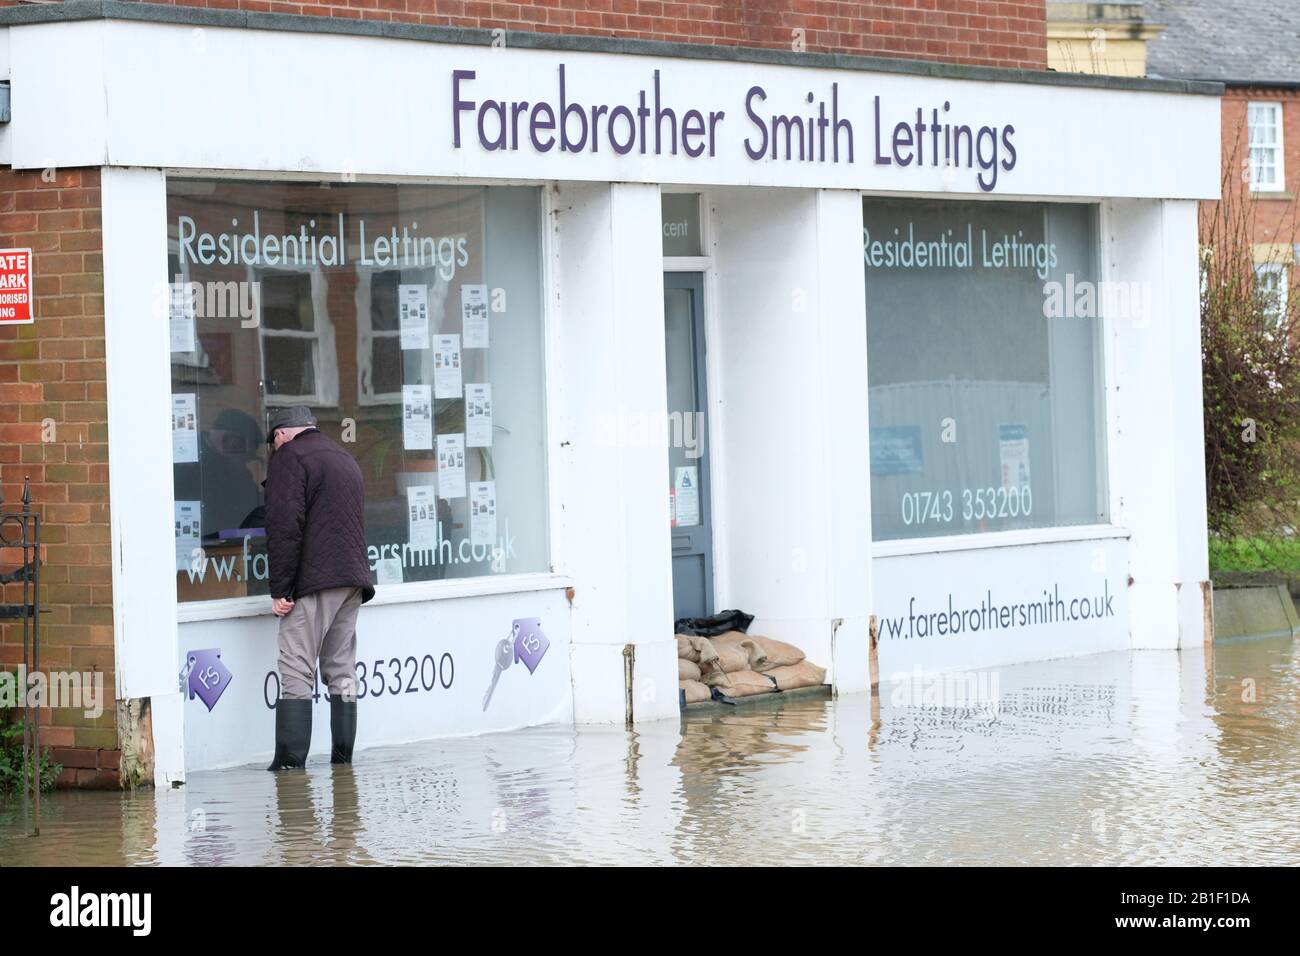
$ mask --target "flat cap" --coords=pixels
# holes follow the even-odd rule
[[[270,410],[268,419],[267,439],[268,443],[272,442],[275,431],[282,428],[294,428],[316,426],[316,420],[309,407],[305,406],[289,406]]]

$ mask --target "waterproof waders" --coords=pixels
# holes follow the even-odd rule
[[[312,721],[312,700],[281,699],[276,702],[275,717],[275,755],[272,763],[267,769],[271,771],[304,768],[310,745]]]
[[[332,742],[331,763],[351,764],[357,725],[357,705],[355,701],[346,701],[337,695],[330,698],[330,717]]]

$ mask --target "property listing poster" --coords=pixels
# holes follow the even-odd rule
[[[492,384],[483,384],[466,384],[465,392],[466,443],[468,447],[492,447]]]
[[[489,344],[489,315],[486,285],[463,285],[461,289],[462,324],[465,348],[487,348]]]
[[[433,446],[433,416],[431,390],[429,385],[403,385],[403,447],[408,450],[430,450]]]
[[[438,455],[438,485],[441,496],[446,499],[461,498],[466,496],[465,469],[465,438],[463,434],[437,435]]]

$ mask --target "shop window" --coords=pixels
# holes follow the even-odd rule
[[[1250,189],[1257,191],[1282,191],[1285,187],[1283,160],[1282,108],[1280,103],[1248,103],[1248,128]]]
[[[264,432],[269,408],[309,404],[324,432],[355,456],[365,477],[367,538],[373,579],[380,587],[415,581],[548,570],[539,194],[535,188],[282,183],[171,179],[168,185],[168,234],[171,289],[172,407],[177,586],[180,601],[200,601],[268,592],[262,489],[269,457]]]
[[[1107,520],[1100,317],[1105,313],[1140,322],[1148,298],[1140,287],[1109,288],[1098,281],[1096,208],[1084,205],[868,199],[864,203],[864,251],[867,301],[871,492],[874,540],[885,540],[1102,523]]]

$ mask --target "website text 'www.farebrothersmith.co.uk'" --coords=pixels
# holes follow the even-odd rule
[[[1113,602],[1115,595],[1109,592],[1109,582],[1105,581],[1101,594],[1062,598],[1059,585],[1053,585],[1051,590],[1043,589],[1041,600],[1003,603],[994,602],[991,589],[977,606],[959,607],[954,605],[952,594],[948,594],[946,609],[917,612],[915,595],[908,600],[908,614],[882,617],[880,635],[884,639],[904,639],[951,635],[1010,628],[1083,621],[1114,616]]]

